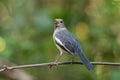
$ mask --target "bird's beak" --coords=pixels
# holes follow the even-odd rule
[[[59,22],[55,20],[54,23],[57,27],[59,24]]]

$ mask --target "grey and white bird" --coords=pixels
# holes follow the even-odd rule
[[[54,26],[55,30],[54,28],[53,39],[55,43],[55,44],[59,50],[60,51],[60,55],[59,56],[56,60],[55,62],[57,62],[59,60],[63,53],[63,51],[65,51],[72,55],[72,60],[74,57],[74,56],[78,55],[83,63],[89,71],[90,70],[93,68],[91,63],[89,61],[84,55],[80,46],[78,42],[75,38],[67,29],[64,24],[64,23],[62,19],[55,19]]]

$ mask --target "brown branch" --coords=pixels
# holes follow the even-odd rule
[[[3,78],[6,80],[7,79],[7,80],[37,80],[37,78],[32,75],[31,75],[23,70],[25,70],[15,69],[15,70],[10,70],[10,68],[8,68],[7,66],[15,66],[16,65],[8,61],[0,58],[0,68],[3,68],[3,69],[0,69],[1,71],[3,71],[3,72],[0,72],[0,78],[2,77]],[[6,71],[5,71],[5,68],[8,68],[8,69],[6,69]],[[6,66],[6,65],[8,65]]]
[[[34,64],[24,65],[16,66],[10,66],[12,67],[5,65],[4,64],[2,69],[0,69],[0,73],[1,72],[8,70],[18,69],[25,68],[38,67],[47,66],[51,67],[52,66],[60,65],[73,64],[84,64],[81,62],[59,62],[55,63],[53,62],[51,62],[49,63]],[[120,66],[120,63],[106,62],[90,62],[94,65],[103,65],[116,66]]]

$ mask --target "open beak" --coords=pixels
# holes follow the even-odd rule
[[[56,20],[55,19],[54,23],[56,26],[60,23]]]

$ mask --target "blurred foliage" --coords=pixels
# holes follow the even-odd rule
[[[3,58],[18,65],[23,64],[41,63],[53,61],[55,60],[55,58],[59,52],[56,48],[53,42],[52,38],[53,30],[54,30],[53,21],[56,18],[61,18],[64,20],[65,24],[70,31],[75,35],[80,42],[85,55],[89,58],[90,61],[102,61],[119,62],[120,60],[119,55],[120,57],[120,4],[120,0],[65,0],[0,0],[0,58]],[[33,75],[39,80],[39,79],[46,80],[81,80],[116,80],[120,79],[120,69],[119,67],[105,66],[94,66],[94,70],[92,71],[88,71],[84,66],[78,65],[68,65],[70,66],[53,67],[52,69],[48,68],[36,68],[26,69],[27,72]],[[70,57],[70,55],[65,54],[60,61],[68,61]],[[79,61],[78,57],[75,59]]]

